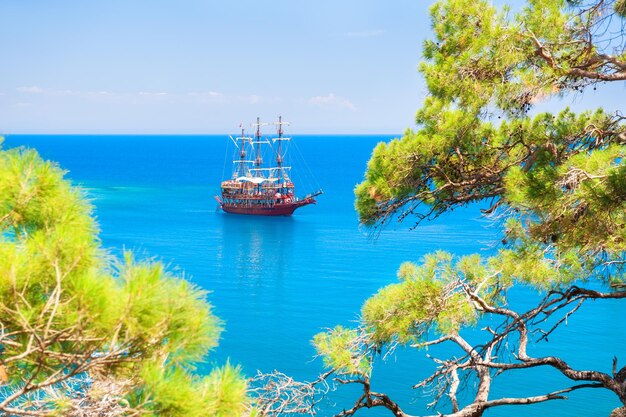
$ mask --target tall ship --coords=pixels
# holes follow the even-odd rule
[[[290,216],[297,208],[316,203],[315,197],[323,193],[321,189],[301,197],[296,196],[295,186],[290,177],[291,166],[285,166],[285,153],[292,138],[284,136],[283,126],[290,125],[279,117],[279,121],[274,123],[277,128],[277,135],[273,137],[262,136],[261,127],[269,124],[261,123],[259,117],[252,126],[256,128],[255,137],[247,137],[242,125],[241,130],[241,137],[231,138],[235,146],[235,156],[233,160],[233,173],[230,179],[221,182],[221,196],[215,196],[221,208],[227,213],[251,215],[272,216]]]

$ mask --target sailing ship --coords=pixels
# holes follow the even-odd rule
[[[285,166],[285,154],[287,142],[291,141],[290,137],[283,136],[283,126],[290,125],[279,117],[279,121],[274,123],[277,127],[277,137],[263,137],[260,129],[268,123],[261,123],[259,117],[252,126],[257,128],[254,137],[245,137],[245,129],[241,125],[241,137],[231,138],[236,148],[236,153],[233,162],[234,167],[232,177],[221,183],[221,197],[215,196],[222,210],[228,213],[239,214],[269,216],[290,216],[297,208],[316,203],[315,197],[323,193],[321,189],[299,198],[295,193],[295,186],[290,177],[291,166]],[[263,156],[269,154],[271,160],[266,164]]]

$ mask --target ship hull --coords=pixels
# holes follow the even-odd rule
[[[298,208],[310,204],[315,204],[315,200],[312,197],[291,203],[276,204],[272,206],[239,205],[235,204],[221,204],[221,208],[227,213],[245,215],[270,216],[290,216]]]

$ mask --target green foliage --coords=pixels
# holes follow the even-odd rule
[[[371,330],[375,341],[382,342],[390,342],[395,336],[402,342],[414,341],[425,333],[430,325],[435,323],[440,314],[444,313],[446,307],[444,298],[445,282],[437,278],[451,272],[450,260],[447,254],[439,254],[435,260],[433,256],[425,259],[423,267],[408,263],[403,264],[399,271],[400,283],[390,285],[382,289],[365,303],[362,309],[363,320]]]
[[[420,264],[406,262],[399,268],[400,283],[387,285],[366,301],[362,309],[362,320],[373,343],[399,342],[403,344],[425,342],[432,334],[447,335],[458,334],[462,328],[474,326],[484,311],[483,307],[468,298],[467,291],[472,288],[474,293],[494,306],[506,306],[506,290],[519,283],[542,290],[556,287],[554,283],[564,286],[585,276],[578,257],[573,251],[557,259],[547,259],[539,246],[521,245],[514,249],[501,249],[497,255],[486,258],[475,255],[456,258],[446,252],[427,255]]]
[[[494,105],[510,114],[517,115],[547,96],[564,94],[568,89],[577,89],[595,79],[612,79],[606,76],[612,64],[601,56],[598,46],[593,43],[602,32],[605,14],[623,11],[623,1],[614,2],[614,10],[605,10],[611,2],[579,6],[574,2],[547,0],[531,0],[520,12],[513,14],[507,9],[499,11],[489,1],[452,0],[436,2],[431,9],[434,39],[426,41],[424,48],[424,60],[419,68],[425,76],[431,96],[447,104],[454,104],[475,115],[487,105]],[[611,39],[597,41],[606,47],[611,45]],[[577,72],[572,69],[589,70],[588,74]]]
[[[626,0],[619,0],[615,1],[614,6],[613,6],[616,13],[623,18],[626,18]]]
[[[624,143],[625,128],[619,117],[602,111],[577,115],[567,110],[558,115],[546,114],[530,117],[526,113],[535,103],[551,96],[561,96],[600,80],[626,79],[626,73],[620,73],[612,59],[622,62],[626,56],[607,58],[593,43],[606,29],[611,2],[590,4],[585,8],[573,2],[542,0],[529,1],[526,7],[514,14],[507,10],[499,11],[488,1],[450,0],[437,2],[430,8],[434,39],[426,41],[420,70],[424,76],[430,93],[417,113],[418,131],[407,131],[402,138],[376,147],[369,162],[365,181],[356,187],[356,206],[361,222],[371,225],[387,221],[395,214],[403,218],[414,213],[420,219],[433,217],[457,206],[490,198],[501,198],[514,191],[502,184],[511,168],[522,168],[533,184],[527,191],[555,193],[548,181],[555,179],[557,165],[563,165],[571,155],[602,149],[613,142]],[[496,127],[484,116],[499,114],[505,117]],[[610,49],[612,39],[598,40],[606,50]],[[619,9],[622,2],[615,2],[613,7]]]
[[[318,353],[323,359],[326,366],[343,374],[368,376],[371,372],[371,361],[367,346],[358,330],[347,329],[341,326],[338,326],[326,332],[317,334],[314,338],[313,343]]]
[[[245,380],[242,375],[240,367],[234,367],[228,363],[220,368],[215,368],[208,376],[205,381],[209,403],[206,410],[210,410],[209,414],[218,417],[229,417],[233,415],[241,415],[246,411],[247,399],[247,385]]]
[[[164,369],[154,364],[147,364],[142,371],[142,377],[145,381],[147,398],[141,398],[149,401],[147,409],[155,416],[172,417],[178,416],[201,417],[207,416],[218,417],[226,417],[243,415],[246,410],[247,401],[246,394],[247,385],[239,367],[234,367],[228,363],[222,367],[213,369],[209,375],[205,377],[193,376],[179,368]]]
[[[127,254],[125,264],[121,267],[120,276],[124,284],[122,295],[127,301],[124,319],[130,336],[141,340],[146,349],[150,349],[151,341],[166,334],[165,347],[169,355],[168,360],[179,365],[185,365],[201,360],[208,350],[216,346],[221,328],[217,319],[211,314],[210,309],[205,300],[206,292],[194,286],[187,281],[173,277],[165,272],[161,264],[135,264],[131,254]]]
[[[576,114],[567,108],[559,113],[529,114],[534,104],[552,96],[560,97],[601,81],[626,80],[626,56],[623,52],[623,24],[624,1],[529,0],[517,14],[506,8],[499,10],[487,0],[439,0],[430,8],[434,38],[426,42],[421,67],[429,92],[416,116],[418,130],[407,130],[402,138],[375,146],[362,183],[355,186],[356,208],[362,225],[380,226],[395,218],[400,221],[414,215],[418,223],[474,202],[489,202],[491,207],[485,211],[505,226],[502,244],[492,257],[473,256],[458,257],[445,253],[428,254],[418,263],[406,262],[398,269],[399,282],[383,287],[363,304],[360,326],[354,330],[339,327],[315,336],[314,343],[327,368],[356,377],[342,383],[360,383],[364,392],[344,415],[353,415],[362,408],[385,407],[395,415],[406,414],[388,394],[371,391],[370,378],[373,356],[397,344],[423,347],[452,342],[462,353],[446,359],[434,358],[438,369],[413,387],[427,388],[435,405],[443,396],[451,399],[453,415],[480,416],[493,406],[535,403],[559,398],[570,390],[593,386],[611,390],[624,402],[622,375],[626,368],[610,376],[600,371],[576,371],[559,357],[533,358],[527,347],[536,333],[545,339],[574,313],[585,299],[626,298],[626,250],[626,127],[623,116],[601,110]],[[491,380],[505,372],[548,365],[573,381],[595,381],[594,385],[580,384],[542,396],[490,398]],[[508,293],[515,286],[529,287],[539,293],[538,302],[525,312],[516,312],[509,306]],[[462,406],[457,395],[462,382],[476,378],[475,399]],[[487,337],[473,345],[460,332],[479,338],[481,333],[469,330],[485,318]]]
[[[241,416],[250,404],[246,396],[246,382],[239,369],[228,364],[203,378],[193,374],[194,365],[205,358],[208,351],[216,346],[222,323],[213,315],[205,292],[183,279],[173,276],[159,262],[137,262],[129,252],[122,262],[114,263],[100,245],[91,207],[82,192],[63,178],[64,173],[56,164],[42,160],[34,150],[12,149],[0,151],[0,336],[2,370],[8,377],[0,401],[0,411],[11,408],[13,414],[42,410],[54,414],[70,412],[76,406],[74,381],[87,375],[91,379],[122,387],[118,401],[127,400],[123,413],[133,410],[148,412],[155,416]],[[89,386],[84,384],[77,395],[84,395]],[[56,395],[42,393],[46,390],[55,389]]]
[[[571,171],[591,152],[606,160],[612,159],[610,170],[615,170],[623,163],[619,156],[621,152],[612,145],[626,129],[615,121],[615,117],[600,110],[576,115],[567,109],[555,116],[547,113],[505,121],[496,126],[459,111],[438,112],[425,116],[423,129],[417,132],[407,131],[402,139],[379,144],[373,152],[364,181],[356,187],[356,206],[361,222],[370,225],[387,221],[396,213],[402,217],[416,213],[419,219],[433,217],[458,206],[491,198],[502,199],[520,211],[545,214],[546,202],[553,207],[561,206],[569,210],[568,216],[578,216],[575,201],[578,196],[565,188]],[[582,183],[606,182],[604,178],[592,178],[597,175],[606,175],[608,167],[593,165],[579,171]],[[615,214],[623,209],[619,202],[604,198],[603,205]],[[620,192],[613,187],[611,193]],[[549,231],[543,230],[544,238]],[[427,99],[425,111],[430,103]]]
[[[362,305],[362,323],[369,345],[375,347],[396,342],[424,347],[435,340],[449,340],[466,327],[474,327],[486,312],[517,318],[508,308],[507,291],[514,286],[528,286],[544,294],[562,293],[592,280],[594,287],[612,290],[623,288],[626,245],[626,129],[623,116],[600,109],[577,114],[567,108],[558,113],[529,113],[535,104],[545,99],[573,94],[600,81],[626,80],[626,56],[618,37],[609,37],[615,23],[623,24],[625,1],[574,2],[562,0],[530,0],[516,13],[505,7],[500,10],[487,0],[438,0],[431,8],[433,38],[424,43],[424,59],[419,66],[430,92],[416,115],[417,130],[407,130],[401,138],[378,144],[372,152],[363,181],[355,187],[356,207],[361,223],[375,228],[395,219],[415,218],[417,223],[475,202],[491,203],[487,211],[505,224],[502,246],[492,257],[457,257],[443,253],[428,255],[418,263],[404,263],[397,272],[400,280],[381,289]],[[344,343],[329,341],[319,350],[330,367],[344,367],[349,355]],[[341,328],[336,337],[351,334],[349,330]],[[315,338],[326,342],[333,332]]]

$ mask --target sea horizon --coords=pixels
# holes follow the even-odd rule
[[[232,132],[204,133],[169,133],[165,132],[161,133],[128,133],[124,132],[110,133],[102,133],[98,132],[92,133],[48,133],[44,132],[24,133],[0,133],[0,137],[13,136],[147,136],[151,137],[170,136],[219,136],[223,135],[228,136],[241,131],[236,126]],[[290,132],[290,136],[322,136],[326,137],[329,136],[333,137],[340,136],[362,136],[366,137],[371,136],[388,136],[401,137],[404,133],[398,133],[398,134],[386,132],[372,133],[356,133],[352,132],[336,133],[306,133]],[[272,133],[268,128],[263,135]]]

